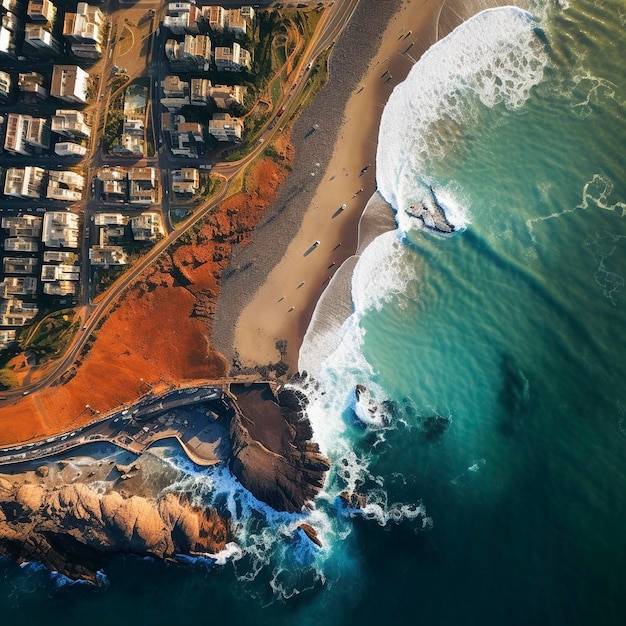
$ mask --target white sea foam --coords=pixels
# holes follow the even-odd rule
[[[484,11],[459,26],[449,35],[429,49],[413,68],[404,82],[395,88],[384,110],[381,122],[377,158],[377,178],[379,190],[385,199],[396,209],[400,228],[405,231],[411,228],[411,219],[402,209],[426,199],[431,182],[427,177],[428,166],[444,158],[469,131],[483,108],[501,105],[511,110],[519,108],[528,99],[531,89],[541,81],[548,59],[544,45],[534,31],[536,25],[527,13],[513,6]],[[447,203],[449,207],[460,206],[450,197]],[[446,215],[454,223],[454,216]]]

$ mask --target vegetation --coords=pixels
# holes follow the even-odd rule
[[[75,311],[71,309],[62,309],[51,313],[42,319],[28,336],[20,342],[21,350],[33,350],[37,355],[39,362],[44,362],[63,353],[71,341],[78,329],[78,324],[75,320]]]

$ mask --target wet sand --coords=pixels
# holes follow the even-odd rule
[[[296,148],[294,168],[276,202],[255,234],[253,243],[235,253],[231,267],[247,269],[232,274],[224,283],[213,330],[213,343],[230,361],[235,355],[245,368],[279,361],[276,340],[287,340],[287,351],[284,357],[291,372],[297,371],[300,346],[317,304],[338,268],[355,253],[358,241],[358,224],[366,205],[376,190],[375,163],[379,123],[383,108],[393,88],[404,79],[418,58],[436,41],[473,14],[496,4],[485,0],[467,3],[432,0],[411,0],[403,2],[360,3],[352,20],[337,42],[331,60],[329,84],[294,125],[292,138]],[[349,281],[356,259],[352,258],[342,271],[326,301],[338,299],[333,314],[334,324],[350,313]],[[394,222],[382,217],[383,225],[375,228],[390,229]],[[377,212],[382,216],[386,211],[376,195]],[[375,233],[370,232],[366,238],[370,240]]]

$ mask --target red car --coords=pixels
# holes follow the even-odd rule
[[[281,107],[278,112],[277,115],[277,116],[281,116],[284,112],[285,111],[285,107]]]

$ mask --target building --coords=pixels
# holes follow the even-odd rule
[[[94,218],[94,222],[95,226],[99,227],[118,226],[125,226],[128,222],[130,218],[120,213],[111,213],[103,212],[95,214]]]
[[[218,71],[242,71],[251,67],[251,58],[249,52],[241,47],[237,42],[233,42],[232,47],[215,47],[215,63]]]
[[[42,226],[43,218],[41,217],[30,215],[25,215],[21,217],[3,217],[2,220],[1,225],[3,229],[9,229],[9,237],[40,238],[42,233]]]
[[[230,86],[222,85],[216,85],[211,88],[210,95],[216,106],[220,109],[226,110],[233,104],[237,103],[241,105],[243,104],[245,89],[246,88],[239,85]]]
[[[0,53],[10,57],[15,57],[15,33],[3,24],[0,28]]]
[[[130,221],[133,238],[137,241],[154,241],[164,235],[164,231],[160,214],[155,212],[145,212],[138,216],[132,217]]]
[[[28,4],[27,13],[28,18],[33,22],[44,25],[49,28],[53,24],[56,14],[56,8],[54,4],[48,0],[30,0]]]
[[[158,201],[157,190],[157,172],[155,168],[149,167],[137,167],[130,169],[128,173],[129,193],[129,201],[133,204],[154,204]]]
[[[4,146],[5,150],[14,154],[30,155],[38,149],[49,149],[50,141],[50,126],[47,120],[43,118],[35,118],[29,115],[10,113],[7,118],[6,133]]]
[[[209,133],[219,141],[233,141],[237,142],[241,140],[243,129],[243,123],[237,118],[233,118],[227,113],[215,113],[209,123]]]
[[[43,284],[43,293],[47,295],[62,297],[77,295],[78,287],[78,282],[59,280],[61,281],[48,282]]]
[[[119,167],[114,167],[104,166],[97,172],[97,177],[102,186],[101,193],[102,199],[106,202],[125,202],[127,198],[128,187],[126,170]]]
[[[106,24],[106,18],[99,8],[91,6],[84,2],[78,2],[76,13],[66,13],[64,23],[63,34],[70,42],[72,51],[76,56],[86,58],[101,58],[103,50],[102,46]]]
[[[186,35],[183,42],[181,55],[183,60],[190,63],[195,63],[198,67],[202,67],[206,64],[210,64],[212,49],[212,43],[210,37],[206,35]]]
[[[84,114],[80,111],[62,109],[58,109],[52,118],[51,123],[51,130],[61,135],[71,138],[89,138],[92,129],[86,124]]]
[[[43,221],[43,234],[42,238],[45,245],[49,247],[60,248],[77,248],[79,243],[79,220],[77,215],[67,211],[50,211],[45,213]]]
[[[246,35],[248,26],[247,20],[244,18],[240,9],[230,9],[227,13],[227,29],[236,36],[242,36]]]
[[[65,281],[78,281],[80,276],[80,268],[76,265],[61,264],[59,265],[43,265],[42,268],[41,278],[42,282]]]
[[[43,258],[44,263],[58,262],[67,265],[73,265],[77,262],[78,258],[77,254],[73,252],[68,251],[54,250],[44,251]]]
[[[210,80],[205,78],[191,78],[190,83],[190,104],[195,105],[204,106],[208,104],[211,99],[211,93],[212,85]]]
[[[32,296],[36,294],[38,282],[37,278],[32,276],[22,276],[18,277],[5,277],[0,284],[0,297],[7,298],[7,296],[22,295]]]
[[[87,103],[87,90],[89,74],[78,66],[74,65],[53,65],[52,80],[50,94],[55,97],[65,101],[83,104]]]
[[[12,257],[6,256],[3,260],[3,270],[5,274],[21,274],[30,275],[34,274],[39,262],[37,258],[33,257]]]
[[[176,194],[186,196],[192,196],[198,192],[200,184],[200,177],[199,170],[195,168],[182,168],[179,170],[174,170],[172,173],[172,191]]]
[[[4,189],[4,194],[8,196],[37,199],[41,197],[41,191],[45,170],[41,168],[33,166],[26,166],[23,168],[7,168]]]
[[[174,155],[182,156],[192,158],[198,158],[198,144],[204,142],[202,127],[199,123],[187,123],[182,115],[166,113],[162,115],[162,127],[164,132],[168,132],[170,139],[170,149]]]
[[[47,199],[61,200],[73,202],[80,200],[84,189],[84,177],[76,172],[70,171],[49,171],[49,175],[47,189]]]
[[[190,98],[189,83],[181,80],[179,76],[173,75],[167,75],[161,83],[163,91],[163,96],[160,103],[169,110],[173,111],[190,104]]]
[[[123,122],[123,134],[127,134],[136,135],[143,137],[144,133],[144,119],[140,118],[126,117]]]
[[[38,306],[34,303],[26,303],[16,298],[13,297],[5,299],[0,299],[0,325],[5,326],[24,326],[29,322],[31,322],[38,312]]]
[[[210,6],[205,8],[205,10],[208,11],[208,22],[210,27],[212,31],[221,33],[224,29],[226,24],[226,11],[220,6]]]
[[[11,87],[12,83],[11,76],[8,72],[0,71],[0,100],[9,100],[11,93]]]
[[[30,72],[26,73],[19,73],[18,88],[23,94],[42,100],[48,98],[48,90],[43,87],[44,78],[41,74],[34,72]]]
[[[16,336],[16,331],[9,329],[0,330],[0,349],[6,349],[15,342]]]
[[[68,156],[81,157],[87,155],[87,147],[71,142],[60,142],[55,145],[54,150],[55,154],[59,156]]]
[[[164,17],[162,23],[164,27],[169,29],[173,34],[180,34],[189,33],[193,34],[198,32],[198,26],[197,21],[201,14],[195,5],[195,2],[168,2],[167,14]]]
[[[244,6],[239,9],[242,17],[251,25],[253,21],[255,16],[255,12],[253,7],[251,6]]]
[[[127,262],[127,257],[122,247],[121,246],[95,245],[89,249],[89,257],[92,266],[101,266],[105,267],[120,265],[125,265]]]
[[[136,134],[122,133],[120,140],[120,144],[115,146],[111,147],[109,151],[110,153],[118,156],[141,157],[145,154],[145,142],[143,137]]]
[[[4,247],[5,251],[18,252],[38,252],[38,244],[37,240],[31,238],[15,237],[8,237],[4,242]]]
[[[33,47],[44,52],[59,52],[60,48],[59,44],[50,31],[48,31],[42,24],[26,24],[25,31],[25,37],[24,41]]]

